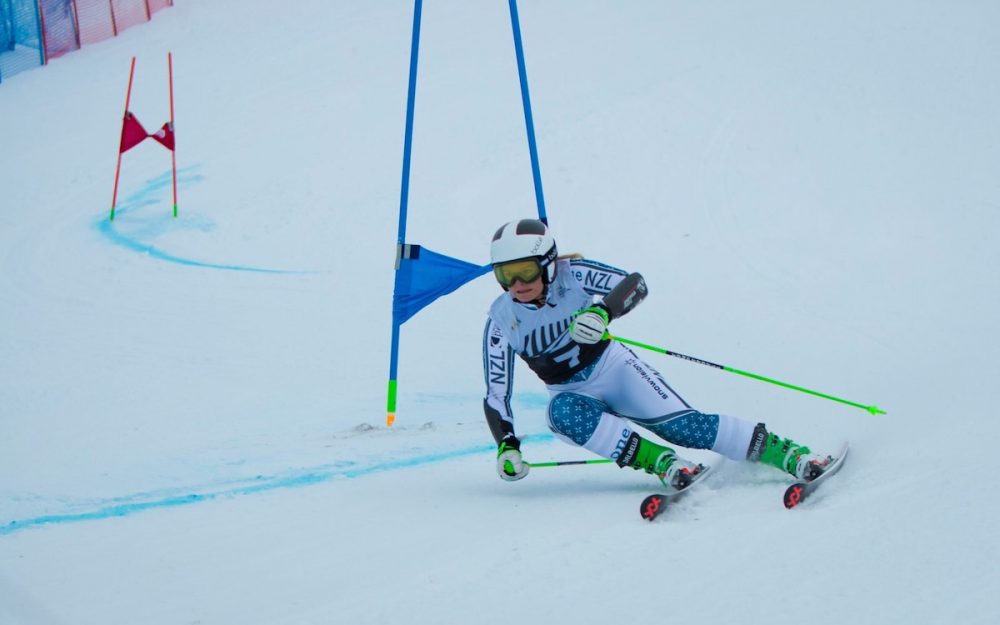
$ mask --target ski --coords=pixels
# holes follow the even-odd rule
[[[815,491],[825,480],[838,472],[843,465],[843,462],[848,454],[849,446],[846,442],[838,454],[820,476],[810,481],[800,480],[794,483],[786,489],[783,499],[784,505],[787,509],[791,509],[799,505]]]
[[[694,474],[691,482],[682,489],[674,490],[664,493],[658,493],[647,496],[642,502],[640,506],[640,515],[648,521],[653,521],[663,513],[671,503],[675,502],[686,494],[691,488],[705,477],[711,472],[711,465],[697,465],[701,468]]]

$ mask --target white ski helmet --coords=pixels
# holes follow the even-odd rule
[[[497,230],[493,237],[491,245],[491,264],[495,265],[516,260],[535,259],[543,271],[543,282],[548,285],[554,280],[558,253],[555,241],[546,225],[542,221],[535,219],[523,219],[506,223]]]

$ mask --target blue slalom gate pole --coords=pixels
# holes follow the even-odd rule
[[[516,0],[509,0],[509,4],[522,99],[529,147],[536,200],[539,218],[544,223],[548,224],[547,218],[534,129],[526,71],[521,33]]]
[[[407,213],[414,115],[420,28],[422,9],[422,0],[414,0],[414,10],[405,130],[399,220],[398,227],[396,265],[396,281],[398,285],[399,269],[405,237]],[[394,310],[392,317],[392,328],[389,377],[387,393],[387,413],[386,422],[388,427],[394,423],[396,408],[399,337],[400,321],[398,321]]]

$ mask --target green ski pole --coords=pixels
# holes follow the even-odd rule
[[[607,338],[621,343],[630,345],[697,363],[783,387],[863,409],[872,414],[886,414],[886,412],[873,405],[865,405],[819,392],[755,374],[704,360],[625,338],[607,334]]]
[[[524,463],[532,468],[551,467],[573,465],[596,464],[602,464],[615,462],[613,460],[601,458],[601,459],[580,460],[568,461],[559,461],[536,463]]]

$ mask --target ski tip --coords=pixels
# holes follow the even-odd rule
[[[784,495],[784,505],[787,509],[791,509],[797,506],[803,500],[805,488],[804,484],[796,483],[787,488]]]
[[[640,507],[640,513],[642,517],[648,521],[653,521],[662,511],[666,504],[666,500],[662,495],[654,494],[646,497],[643,501]]]

